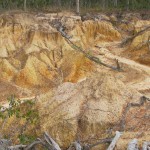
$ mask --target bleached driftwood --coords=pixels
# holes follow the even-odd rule
[[[133,139],[128,145],[128,146],[127,150],[138,150],[138,140],[137,139]]]
[[[59,146],[50,136],[46,131],[44,134],[44,139],[41,139],[39,138],[30,144],[28,145],[11,145],[11,141],[6,139],[1,139],[0,142],[0,150],[36,150],[36,146],[39,145],[41,145],[48,150],[61,150]],[[80,150],[82,149],[78,149],[76,150]]]
[[[17,145],[13,146],[10,146],[6,149],[9,150],[20,150],[25,148],[27,146],[25,145]]]
[[[11,145],[11,141],[6,139],[0,139],[0,150],[6,150],[7,147]]]
[[[75,149],[76,150],[82,150],[82,148],[80,144],[81,143],[75,142],[74,141],[68,149],[69,150],[71,150],[73,146]]]
[[[24,148],[23,150],[30,150],[34,148],[35,146],[39,144],[44,146],[45,148],[45,142],[44,144],[40,141],[36,140],[38,141],[35,141],[29,145]]]
[[[36,150],[38,149],[37,145],[40,145],[44,147],[45,149],[50,150],[61,150],[61,148],[59,146],[51,137],[46,131],[44,134],[44,139],[37,138],[34,142],[28,145],[10,145],[12,144],[10,140],[4,139],[0,139],[0,150]],[[96,143],[91,145],[87,144],[88,145],[82,145],[78,142],[77,141],[73,142],[69,148],[67,149],[70,150],[74,149],[77,150],[90,150],[95,146],[100,145],[98,144],[108,143],[112,142],[111,143],[108,148],[107,150],[113,150],[115,148],[116,144],[120,137],[122,133],[118,131],[116,131],[116,134],[114,138],[112,139],[103,139]],[[133,139],[128,145],[128,146],[127,150],[139,150],[138,147],[138,143],[137,139]],[[150,150],[150,142],[144,142],[143,145],[142,150]]]
[[[84,146],[85,148],[85,150],[87,150],[91,149],[96,146],[102,144],[109,143],[110,144],[111,143],[113,139],[111,138],[105,138],[107,139],[103,139],[93,144],[88,145],[90,144]]]
[[[67,35],[64,31],[63,27],[61,27],[57,30],[62,34],[62,36],[67,38],[68,39],[72,38],[72,36]]]
[[[108,150],[113,150],[115,148],[116,144],[119,139],[121,135],[122,134],[118,131],[116,131],[116,135],[107,149]]]
[[[39,138],[35,141],[26,147],[24,150],[30,150],[35,147],[35,146],[40,144],[41,145],[45,147],[46,149],[51,150],[61,150],[59,146],[50,136],[46,131],[44,134],[44,141]]]
[[[150,26],[147,26],[147,27],[137,33],[131,37],[128,38],[124,40],[121,44],[122,47],[127,45],[127,44],[132,42],[136,37],[142,34],[146,31],[150,31]]]
[[[149,147],[150,149],[150,142],[144,142],[143,145],[142,150],[148,150]]]
[[[51,138],[47,132],[45,132],[44,135],[45,140],[48,144],[52,146],[54,150],[61,150],[58,144]]]

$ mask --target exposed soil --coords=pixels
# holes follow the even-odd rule
[[[128,103],[138,103],[142,96],[150,97],[150,30],[147,30],[122,46],[122,42],[126,39],[136,34],[150,25],[150,21],[146,14],[133,13],[135,14],[128,13],[118,14],[120,13],[108,14],[87,14],[81,17],[74,14],[64,13],[33,14],[25,13],[14,13],[12,14],[1,14],[0,19],[0,99],[1,104],[6,104],[7,97],[11,94],[16,94],[17,97],[25,99],[33,96],[37,96],[37,105],[40,117],[41,117],[40,124],[36,130],[37,135],[46,130],[55,138],[62,148],[66,149],[72,141],[75,141],[77,137],[88,143],[93,143],[100,139],[113,136],[116,130],[121,130],[121,126],[120,122],[124,111]],[[150,105],[148,100],[144,105],[130,109],[125,118],[126,122],[125,128],[122,137],[117,144],[117,150],[125,150],[130,140],[137,138],[140,144],[144,141],[150,141]],[[103,62],[112,66],[116,66],[117,59],[122,71],[115,71],[111,69],[93,62],[71,46],[57,29],[63,27],[65,34],[71,37],[70,41],[84,50],[85,52],[98,58]],[[9,130],[9,124],[17,120],[13,119],[8,122],[3,134],[8,134]],[[100,148],[106,149],[107,144],[99,147],[95,147],[96,150]],[[17,138],[13,141],[17,142]]]

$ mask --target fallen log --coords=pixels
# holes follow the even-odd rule
[[[16,145],[14,146],[10,146],[6,149],[11,150],[22,150],[27,146],[25,145]]]
[[[140,31],[131,37],[130,37],[126,39],[121,43],[121,47],[125,46],[130,43],[138,36],[142,34],[146,31],[149,31],[150,30],[150,26],[149,26],[144,29]]]
[[[55,150],[61,150],[58,144],[51,138],[47,132],[45,132],[44,135],[45,141],[51,146],[53,146],[51,147]]]
[[[60,33],[65,39],[70,46],[74,49],[80,52],[87,58],[96,63],[104,66],[113,70],[122,71],[122,70],[119,64],[118,60],[116,60],[116,66],[115,67],[107,64],[103,62],[100,61],[99,58],[96,57],[91,55],[84,50],[80,47],[75,44],[70,40],[71,36],[69,36],[64,32],[62,27],[58,28],[60,29],[57,29]]]
[[[24,148],[23,150],[32,150],[32,149],[36,147],[34,146],[41,145],[43,146],[46,147],[45,145],[46,144],[40,141],[42,140],[39,140],[35,141]]]
[[[150,148],[150,142],[144,142],[143,145],[142,150],[149,150]]]
[[[118,131],[116,131],[116,135],[107,149],[108,150],[113,150],[115,148],[116,144],[119,139],[121,135],[122,134]]]
[[[11,141],[6,139],[0,139],[0,150],[6,150],[7,147],[11,146]]]
[[[73,146],[75,149],[76,150],[82,150],[82,148],[80,144],[81,143],[75,142],[73,142],[69,148],[68,149],[68,150],[72,150]]]
[[[61,150],[59,146],[50,136],[46,131],[44,134],[44,138],[43,140],[39,138],[35,140],[35,141],[28,145],[11,145],[11,144],[10,140],[5,139],[1,139],[0,142],[0,150],[36,150],[37,145],[41,145],[41,146],[45,148],[43,149],[52,150]],[[79,145],[75,144],[77,149],[75,150],[81,150]]]
[[[111,143],[112,142],[112,138],[105,138],[107,139],[103,139],[93,144],[87,144],[83,146],[83,150],[89,150],[96,146],[101,145],[99,144],[104,144]]]
[[[51,137],[46,131],[44,134],[44,139],[37,138],[37,140],[28,145],[11,145],[11,141],[6,139],[1,139],[0,142],[0,150],[36,150],[38,149],[37,145],[39,145],[43,146],[45,150],[61,150],[61,148],[59,146]],[[89,144],[81,146],[82,145],[78,142],[77,141],[73,142],[67,150],[73,150],[71,149],[80,150],[90,150],[95,146],[100,145],[98,144],[108,143],[112,142],[111,143],[107,149],[108,150],[114,150],[115,147],[117,142],[122,134],[121,132],[117,131],[116,130],[116,134],[114,138],[112,140],[111,138],[103,139],[98,142],[94,144],[89,145]],[[133,139],[128,145],[128,146],[127,150],[139,150],[138,147],[138,143],[137,139]],[[150,150],[150,142],[144,142],[143,145],[142,150]]]
[[[138,143],[137,139],[133,139],[128,145],[128,146],[127,150],[138,150]]]

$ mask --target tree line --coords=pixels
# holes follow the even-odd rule
[[[113,9],[126,10],[136,10],[143,9],[147,10],[150,9],[150,0],[0,0],[0,8],[1,10],[22,9],[26,10],[29,9],[34,9],[41,10],[53,8],[60,11],[65,9],[68,10],[68,9],[72,10],[76,8],[77,13],[78,12],[82,9],[86,9],[103,10],[109,10]]]

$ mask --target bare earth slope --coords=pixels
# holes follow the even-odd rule
[[[143,96],[150,99],[150,60],[149,58],[150,54],[149,43],[150,31],[146,30],[129,42],[122,46],[122,42],[127,38],[136,34],[150,25],[150,20],[145,20],[137,14],[123,14],[120,18],[116,14],[109,16],[98,14],[93,17],[86,16],[82,17],[67,13],[53,14],[42,14],[14,13],[11,15],[8,13],[0,15],[0,92],[1,104],[7,104],[6,99],[11,94],[16,94],[18,98],[23,99],[36,96],[37,100],[36,106],[40,117],[39,122],[34,128],[26,129],[26,133],[39,135],[46,130],[60,145],[64,149],[68,148],[71,142],[79,139],[84,143],[94,143],[100,139],[106,138],[114,136],[115,130],[124,131],[117,145],[116,149],[123,150],[127,148],[127,144],[135,137],[139,140],[140,146],[145,141],[150,141],[150,102],[147,101],[139,107],[132,108],[123,116],[128,103],[139,103]],[[122,71],[115,71],[93,62],[87,58],[68,43],[58,30],[59,27],[64,27],[64,32],[68,35],[73,43],[83,49],[87,53],[97,57],[103,62],[110,65],[115,66],[117,58]],[[5,124],[3,134],[8,136],[12,129],[10,125],[17,123],[15,118],[10,118]],[[109,146],[106,144],[93,148],[96,150],[100,149],[105,149]],[[22,120],[18,120],[17,126],[22,125]],[[19,133],[18,129],[13,129],[15,134],[18,135]],[[19,142],[16,135],[13,141]],[[124,122],[124,128],[122,128],[122,119]]]

